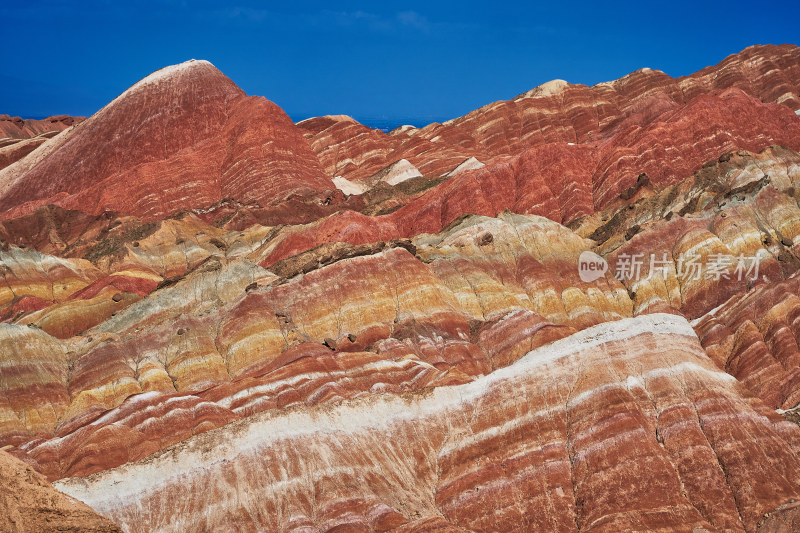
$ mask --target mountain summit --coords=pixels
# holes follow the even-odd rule
[[[264,98],[248,96],[209,62],[193,60],[159,70],[135,84],[90,118],[71,128],[17,164],[0,171],[0,210],[6,210],[5,217],[26,212],[48,203],[95,213],[110,210],[156,219],[182,209],[206,207],[225,198],[268,204],[282,200],[293,194],[311,195],[335,189],[331,181],[325,177],[307,142],[280,108]]]

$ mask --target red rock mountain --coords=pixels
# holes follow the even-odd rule
[[[82,121],[85,117],[55,116],[40,120],[25,120],[18,117],[10,117],[6,115],[0,115],[0,170],[23,158],[49,139],[68,128]]]
[[[459,157],[474,156],[486,163],[500,156],[513,156],[530,147],[550,143],[599,143],[612,140],[616,134],[644,127],[670,112],[674,113],[700,95],[734,87],[766,103],[781,103],[793,111],[800,109],[800,48],[790,45],[776,46],[753,46],[689,77],[673,78],[657,70],[641,69],[618,80],[589,87],[555,79],[507,101],[499,101],[442,124],[435,123],[421,128],[401,128],[388,134],[364,128],[348,117],[329,117],[307,120],[298,124],[309,132],[311,143],[328,173],[357,181],[404,157],[428,175],[437,175],[453,168]]]
[[[73,117],[65,115],[53,116],[43,119],[23,119],[19,117],[12,117],[8,115],[0,115],[0,139],[24,139],[38,136],[45,133],[60,132],[82,121],[86,117]]]
[[[324,176],[313,152],[282,110],[264,98],[248,97],[231,81],[205,61],[190,61],[154,73],[136,84],[97,113],[18,165],[0,174],[0,210],[6,210],[5,216],[23,213],[49,203],[96,213],[110,209],[154,219],[182,209],[205,207],[229,197],[243,202],[274,203],[295,194],[310,196],[335,189],[329,179]]]
[[[646,69],[592,88],[556,81],[442,124],[380,132],[339,115],[292,122],[274,103],[245,94],[210,64],[198,60],[164,69],[142,80],[92,117],[56,135],[44,134],[10,144],[0,178],[0,475],[10,496],[0,500],[2,530],[337,532],[620,531],[776,533],[800,530],[800,47],[755,46],[685,78]],[[608,262],[608,270],[589,280],[578,269],[584,256]],[[624,275],[619,266],[640,257],[636,275]],[[686,257],[703,265],[698,276],[686,271]],[[758,263],[742,276],[738,261]]]

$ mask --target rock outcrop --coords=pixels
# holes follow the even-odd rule
[[[10,533],[40,532],[45,533],[52,533],[68,531],[79,533],[118,533],[123,531],[109,520],[100,516],[88,506],[52,488],[43,477],[29,466],[0,450],[0,530]]]
[[[737,89],[731,89],[717,96],[698,97],[683,109],[660,122],[628,133],[600,145],[553,143],[528,149],[516,157],[478,169],[461,173],[433,188],[387,215],[369,218],[346,212],[297,230],[302,235],[292,235],[292,250],[280,253],[296,253],[299,242],[309,242],[308,247],[338,240],[358,244],[369,241],[412,236],[424,232],[437,232],[464,213],[494,216],[506,209],[516,212],[537,214],[567,224],[612,205],[645,174],[654,187],[662,188],[679,182],[705,163],[737,148],[758,151],[775,142],[800,151],[800,122],[791,110],[777,104],[762,104]],[[750,117],[742,121],[737,117]]]
[[[3,441],[22,445],[19,451],[50,476],[83,475],[139,458],[178,440],[259,411],[329,402],[369,394],[410,391],[436,385],[464,383],[518,360],[526,351],[590,325],[630,315],[630,302],[622,285],[612,278],[581,284],[572,266],[580,253],[590,247],[590,242],[544,218],[511,215],[503,219],[470,218],[446,233],[417,241],[323,250],[299,256],[290,264],[275,264],[271,273],[236,255],[260,253],[235,244],[228,248],[227,258],[203,263],[137,303],[132,291],[112,290],[121,295],[111,316],[102,317],[101,324],[80,330],[83,335],[59,342],[37,328],[9,325],[2,331],[6,345],[21,347],[6,352],[6,364],[21,369],[38,354],[48,354],[36,365],[52,367],[47,381],[33,371],[5,384],[12,402],[4,411]],[[33,323],[46,330],[51,324],[79,325],[80,308],[54,305],[16,317],[17,324]],[[24,413],[47,386],[52,416],[39,420]],[[188,408],[173,423],[153,425],[149,413],[162,418],[176,400],[200,407]],[[97,302],[102,292],[88,299],[85,288],[77,301]],[[91,316],[97,316],[99,303],[93,303]],[[58,438],[37,437],[50,432]],[[371,301],[368,314],[362,306]]]

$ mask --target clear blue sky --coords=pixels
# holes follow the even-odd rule
[[[249,94],[263,95],[281,105],[294,119],[323,114],[349,114],[361,119],[381,117],[419,123],[458,116],[492,101],[510,98],[554,77],[587,84],[614,79],[640,67],[658,68],[674,76],[693,72],[753,43],[800,43],[800,3],[712,2],[695,6],[693,2],[518,2],[491,1],[431,2],[353,2],[285,1],[280,3],[187,1],[152,2],[0,0],[0,20],[4,41],[0,47],[0,113],[25,116],[60,114],[90,115],[137,80],[160,67],[193,58],[210,60]]]

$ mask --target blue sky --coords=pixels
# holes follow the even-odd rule
[[[54,114],[90,115],[137,80],[160,67],[193,58],[210,60],[249,94],[263,95],[281,105],[294,119],[323,114],[349,114],[361,119],[386,118],[418,123],[455,117],[494,100],[507,99],[553,78],[588,84],[614,79],[640,67],[658,68],[674,76],[690,73],[755,43],[800,43],[800,3],[709,2],[699,7],[689,2],[650,3],[566,2],[412,2],[239,2],[228,4],[207,1],[121,2],[111,0],[61,1],[0,1],[0,18],[5,40],[0,49],[0,113],[25,116],[44,116]]]

